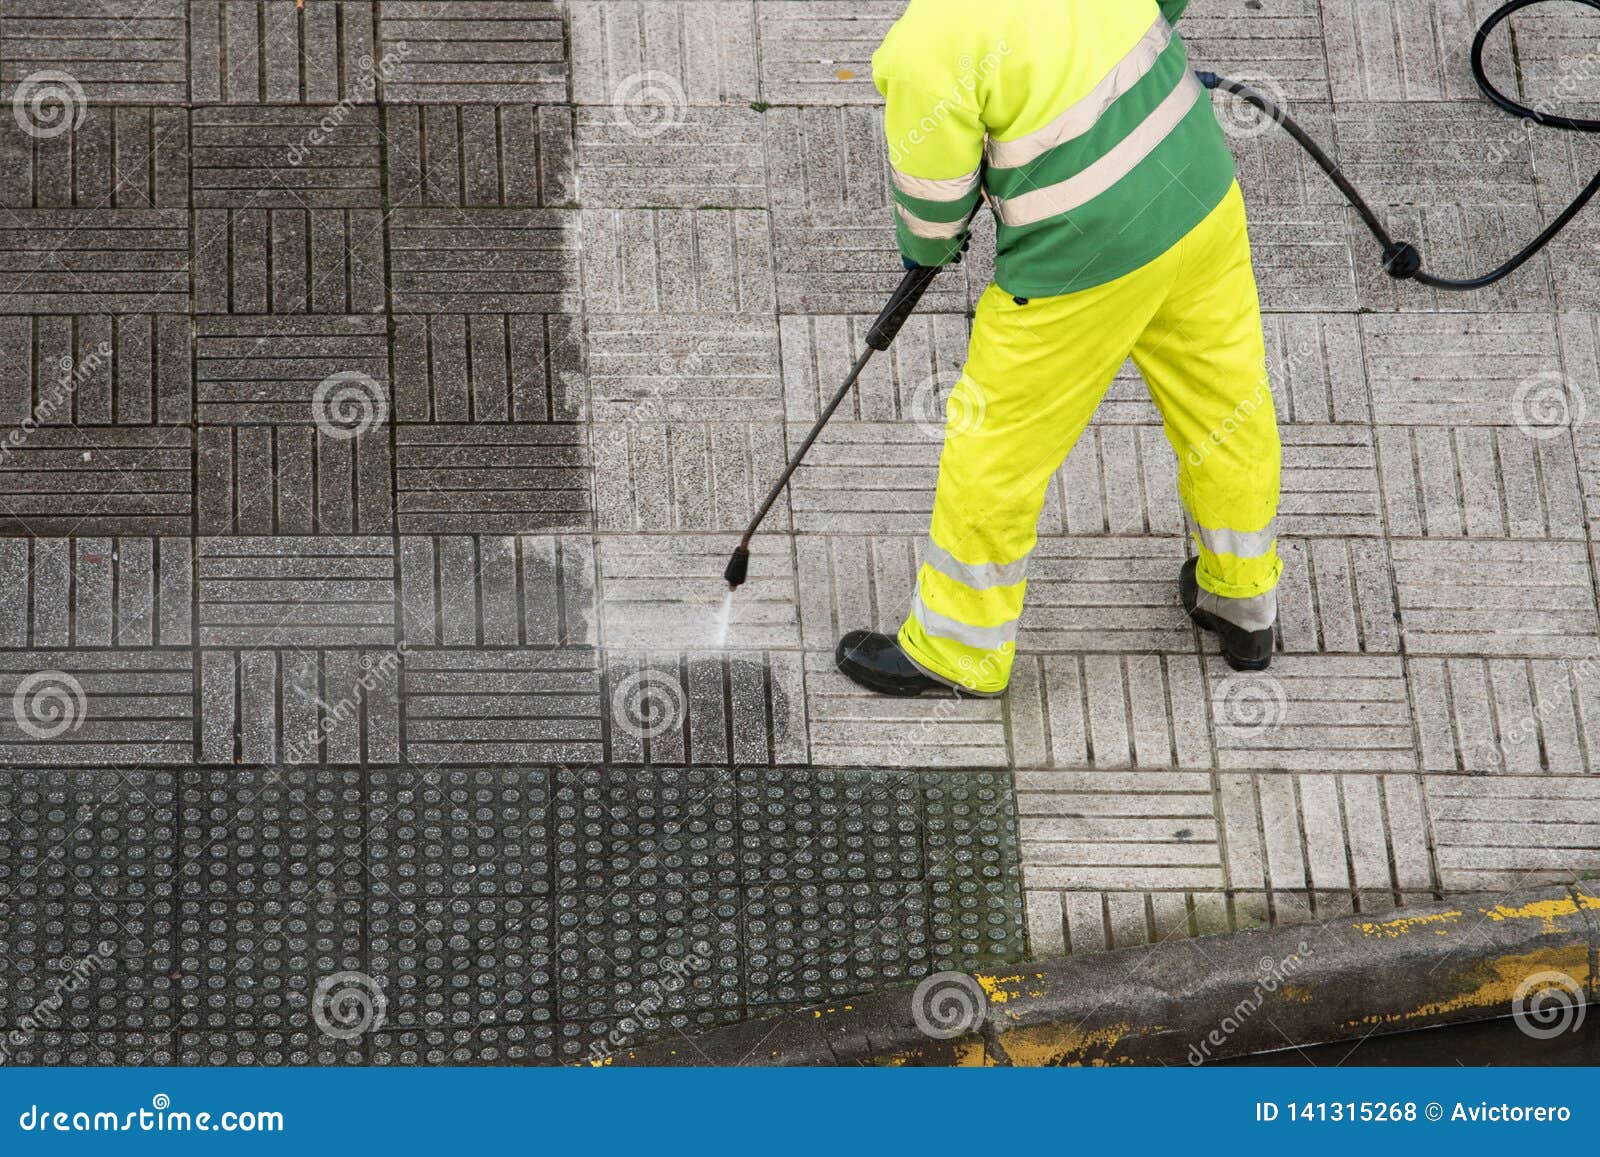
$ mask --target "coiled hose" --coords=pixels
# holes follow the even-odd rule
[[[1280,105],[1247,85],[1206,71],[1195,74],[1205,87],[1228,92],[1246,101],[1284,128],[1300,144],[1349,201],[1383,249],[1383,269],[1397,280],[1412,280],[1442,290],[1467,291],[1492,286],[1522,266],[1558,235],[1600,190],[1599,170],[1575,199],[1528,244],[1498,268],[1482,276],[1456,279],[1438,276],[1424,270],[1421,252],[1412,243],[1395,240],[1365,199],[1312,137]],[[1600,132],[1600,120],[1557,115],[1525,106],[1502,93],[1487,76],[1483,60],[1486,43],[1495,30],[1517,12],[1552,0],[1510,0],[1487,18],[1479,28],[1471,50],[1471,69],[1477,85],[1491,101],[1509,113],[1541,126],[1588,133]],[[1600,12],[1600,0],[1563,0],[1583,4]]]

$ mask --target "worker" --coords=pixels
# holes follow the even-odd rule
[[[1264,670],[1272,657],[1279,572],[1274,526],[1280,478],[1280,450],[1242,198],[1222,130],[1174,28],[1188,0],[912,0],[871,60],[875,83],[884,97],[898,246],[908,270],[959,261],[974,214],[985,200],[996,219],[996,275],[977,303],[965,367],[950,396],[931,527],[908,616],[896,636],[857,630],[841,638],[835,661],[850,679],[881,694],[999,694],[1008,686],[1038,519],[1049,482],[1079,437],[1119,369],[1131,355],[1158,408],[1177,459],[1178,487],[1197,554],[1181,565],[1180,602],[1196,625],[1216,633],[1225,659],[1237,670]],[[1074,574],[1059,568],[1050,577],[1070,588]]]

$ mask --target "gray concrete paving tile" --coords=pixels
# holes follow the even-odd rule
[[[86,209],[20,209],[7,212],[0,224],[0,273],[8,288],[0,297],[0,314],[149,313],[186,312],[189,306],[190,253],[187,215],[183,210],[93,207]]]
[[[375,1065],[450,1065],[454,1066],[552,1063],[557,1059],[555,1026],[516,1024],[465,1029],[418,1028],[392,1032],[376,1031],[371,1038],[371,1063]]]
[[[1475,656],[1443,659],[1410,658],[1407,667],[1416,713],[1422,765],[1429,772],[1551,774],[1588,773],[1600,736],[1600,695],[1588,677],[1590,658],[1573,664],[1567,661],[1481,658]]]
[[[192,655],[185,651],[160,651],[120,648],[88,650],[33,649],[0,651],[0,690],[12,695],[15,710],[0,720],[0,764],[15,766],[145,767],[188,763],[194,759],[194,680]]]
[[[1487,0],[1417,0],[1401,6],[1376,0],[1322,0],[1322,20],[1334,98],[1338,102],[1392,102],[1408,108],[1423,102],[1475,100],[1479,94],[1470,72],[1468,53],[1476,28],[1498,5]],[[1514,76],[1515,68],[1508,39],[1502,35],[1486,45],[1485,62],[1494,77]]]
[[[23,1045],[10,1044],[8,1063],[24,1066],[169,1066],[176,1063],[169,1032],[125,1032],[114,1031],[72,1032],[49,1031],[39,1032]]]
[[[595,568],[592,540],[582,535],[402,536],[398,549],[402,638],[406,647],[539,646],[591,645],[596,641]]]
[[[173,1027],[176,1010],[173,943],[175,905],[169,900],[11,899],[0,904],[0,944],[7,946],[0,973],[0,1017],[13,1026],[59,996],[60,1024],[77,1032],[158,1034]],[[83,983],[73,990],[58,982],[88,958],[98,962],[80,970],[87,974]]]
[[[767,178],[771,206],[776,210],[828,210],[851,209],[865,213],[887,210],[892,203],[888,153],[883,143],[883,115],[878,107],[826,106],[771,107],[762,115],[766,144]]]
[[[1391,555],[1407,654],[1509,656],[1579,659],[1592,653],[1598,628],[1589,555],[1584,543],[1476,540],[1393,541]]]
[[[316,426],[346,440],[377,427],[389,417],[389,363],[386,320],[379,316],[354,315],[278,317],[229,315],[205,315],[195,319],[194,366],[197,416],[201,425],[278,423]]]
[[[98,103],[182,104],[189,98],[186,57],[184,0],[40,0],[24,9],[10,12],[0,33],[0,99],[12,102],[20,84],[40,71],[63,70],[75,78],[89,99]]]
[[[818,210],[801,213],[781,213],[774,215],[774,242],[778,307],[780,315],[864,313],[875,317],[905,274],[896,260],[893,214],[888,211],[867,215],[847,210]],[[966,312],[966,288],[962,271],[946,272],[932,283],[918,308],[925,314]],[[787,1],[775,0],[774,7]]]
[[[390,762],[399,760],[397,688],[402,657],[393,650],[359,649],[312,649],[297,647],[291,650],[202,650],[200,657],[200,761],[208,763],[264,763],[348,765],[365,761]]]
[[[1517,396],[1526,383],[1561,379],[1562,364],[1555,319],[1533,314],[1366,314],[1361,319],[1376,421],[1381,425],[1514,426],[1518,421]]]
[[[590,503],[590,458],[585,427],[571,424],[479,423],[467,425],[396,424],[394,434],[398,528],[402,534],[571,532],[589,529],[593,521]]]
[[[252,105],[370,103],[374,98],[375,31],[373,5],[365,0],[317,0],[298,12],[265,0],[195,0],[189,6],[189,66],[191,99],[195,102]]]
[[[1150,770],[1131,772],[1018,770],[1017,775],[1017,808],[1022,849],[1023,879],[1028,890],[1092,891],[1106,889],[1135,889],[1157,891],[1220,889],[1225,882],[1209,773]]]
[[[1386,544],[1373,538],[1279,539],[1278,549],[1285,566],[1278,586],[1279,642],[1285,652],[1396,653],[1400,648],[1398,616]]]
[[[1161,942],[1175,936],[1200,936],[1232,931],[1225,897],[1215,892],[1157,892],[1145,893],[1049,890],[1040,888],[1025,891],[1030,948],[1042,954],[1055,955],[1104,951],[1111,948]]]
[[[323,647],[392,646],[396,640],[395,585],[396,557],[392,538],[371,536],[279,536],[209,536],[196,540],[197,640],[205,647]]]
[[[297,208],[199,209],[194,212],[194,310],[201,314],[378,314],[385,308],[384,216],[379,209]]]
[[[1531,240],[1548,215],[1531,204],[1432,204],[1418,205],[1382,205],[1377,212],[1393,236],[1419,247],[1426,271],[1446,278],[1470,278],[1493,271]],[[1555,306],[1557,281],[1565,276],[1546,252],[1533,257],[1516,275],[1489,288],[1464,292],[1437,290],[1414,281],[1397,282],[1382,270],[1382,249],[1351,209],[1345,216],[1357,262],[1358,298],[1363,309],[1382,313],[1399,310],[1433,313],[1548,313]]]
[[[754,6],[746,0],[572,0],[568,6],[573,64],[573,98],[579,105],[640,105],[642,128],[653,128],[680,115],[685,107],[749,102],[758,95]]]
[[[556,762],[594,763],[602,759],[603,713],[597,654],[586,647],[538,648],[467,648],[408,651],[403,665],[401,705],[403,752],[406,762],[426,767],[448,762],[490,765]]]
[[[1600,822],[1591,780],[1585,777],[1508,775],[1504,776],[1431,776],[1427,783],[1428,809],[1434,833],[1441,882],[1447,890],[1502,889],[1511,878],[1528,885],[1541,881],[1566,881],[1591,876],[1600,866]]]
[[[686,533],[671,535],[605,534],[596,537],[601,587],[600,614],[602,643],[609,649],[699,649],[731,645],[739,648],[792,649],[799,646],[799,612],[795,604],[794,567],[789,541],[781,535],[760,535],[753,539],[749,581],[736,593],[725,620],[721,575],[738,536]]]
[[[191,364],[191,322],[183,315],[91,314],[71,316],[0,316],[0,416],[18,426],[30,419],[44,427],[74,425],[185,425],[192,419],[193,371]],[[7,453],[15,452],[20,437],[8,437]]]
[[[909,613],[923,551],[922,534],[800,534],[793,543],[797,562],[798,606],[805,648],[817,651],[830,651],[844,632],[860,628],[895,633]]]
[[[1178,604],[1177,576],[1185,554],[1181,538],[1042,538],[1030,559],[1029,606],[1021,621],[1018,650],[1141,653],[1192,653],[1196,645],[1194,632]]]
[[[195,458],[196,522],[199,535],[387,534],[393,531],[392,459],[388,429],[380,427],[343,438],[309,426],[224,425],[198,427]]]
[[[394,415],[401,422],[565,422],[582,420],[586,413],[586,391],[582,372],[584,345],[580,318],[564,314],[415,314],[393,319]]]
[[[1247,82],[1258,81],[1291,100],[1324,102],[1330,99],[1329,74],[1320,21],[1320,0],[1293,0],[1268,8],[1255,8],[1249,0],[1198,0],[1188,8],[1177,27],[1196,67],[1210,69]]]
[[[1600,165],[1600,145],[1592,134],[1537,128],[1531,130],[1533,172],[1538,201],[1542,209],[1541,220],[1548,218],[1568,204],[1588,182]],[[1536,92],[1549,100],[1552,111],[1565,115],[1593,118],[1600,114],[1600,102],[1585,99],[1569,71],[1559,85],[1550,85]],[[1535,38],[1541,43],[1536,47],[1525,43],[1524,50],[1530,53],[1541,51],[1548,43],[1559,21],[1545,20]]]
[[[386,997],[385,1024],[397,1029],[414,1028],[469,1030],[479,1026],[523,1024],[546,1025],[553,1020],[553,911],[549,900],[488,898],[443,900],[395,899],[379,895],[368,903],[367,928],[373,980]]]
[[[1417,765],[1412,714],[1404,668],[1399,655],[1347,655],[1283,654],[1268,673],[1235,673],[1208,645],[1204,666],[1218,763],[1223,769],[1313,771],[1413,771]]]
[[[903,7],[891,0],[762,0],[756,6],[762,99],[774,104],[793,105],[877,104],[881,100],[872,82],[870,58],[895,20],[903,13]]]
[[[576,109],[577,169],[584,204],[589,207],[649,208],[683,208],[706,207],[765,209],[769,203],[762,122],[773,113],[762,114],[749,107],[671,107],[659,125],[641,125],[633,107],[584,107]],[[734,7],[723,1],[705,6],[720,11]]]
[[[572,109],[565,107],[519,103],[494,105],[387,105],[382,112],[388,205],[441,208],[492,207],[516,208],[572,206],[578,197]]]
[[[835,533],[926,534],[932,508],[943,426],[929,423],[858,421],[830,428],[793,476],[789,495],[796,529],[803,534]],[[797,446],[810,426],[793,423],[788,427],[788,443]]]
[[[232,1030],[314,1033],[325,1040],[311,1013],[318,982],[325,976],[364,969],[362,901],[321,896],[249,895],[185,902],[177,931],[177,966],[182,975],[179,1028],[217,1033]]]
[[[1600,274],[1596,270],[1595,254],[1600,248],[1600,231],[1591,220],[1575,220],[1571,226],[1552,242],[1548,251],[1558,307],[1564,311],[1595,311],[1600,308]]]
[[[764,210],[712,209],[587,209],[581,214],[584,307],[595,313],[710,313],[767,314],[774,306],[774,257],[770,223]]]
[[[561,209],[451,209],[397,208],[388,217],[390,309],[397,314],[458,313],[565,313],[575,309],[579,243],[576,214]]]
[[[788,765],[808,762],[804,678],[801,656],[795,652],[739,650],[678,653],[607,651],[606,662],[607,755],[610,762],[656,765]]]
[[[943,428],[943,400],[956,382],[966,358],[969,335],[968,320],[961,315],[938,313],[913,316],[904,326],[891,349],[873,357],[829,424],[830,432],[853,422],[917,421]],[[785,417],[792,423],[812,424],[842,383],[865,345],[865,339],[877,310],[865,315],[790,315],[780,317],[779,324]]]
[[[171,899],[176,871],[176,786],[174,773],[136,768],[124,770],[22,769],[0,782],[0,815],[6,823],[7,841],[0,855],[0,908],[23,899],[113,901]]]
[[[1377,437],[1384,482],[1385,518],[1389,533],[1402,536],[1575,539],[1584,535],[1583,498],[1571,434],[1565,429],[1550,429],[1551,437],[1531,437],[1521,429],[1461,425],[1456,427],[1388,426],[1378,428]]]
[[[1349,312],[1356,308],[1353,256],[1349,239],[1338,230],[1330,229],[1327,211],[1314,205],[1303,207],[1269,207],[1251,215],[1251,233],[1255,272],[1262,308],[1268,312],[1295,312],[1312,313]]]
[[[1340,423],[1364,423],[1370,421],[1362,340],[1357,319],[1345,314],[1267,314],[1262,318],[1268,358],[1268,376],[1280,422],[1289,424]]]
[[[587,319],[587,379],[596,423],[748,422],[782,417],[778,328],[772,316],[751,314],[684,313],[592,314]]]
[[[1006,766],[1008,761],[1003,704],[997,700],[914,699],[900,700],[875,697],[855,686],[835,669],[832,647],[824,652],[807,651],[805,655],[806,697],[812,763],[821,766],[884,768],[962,768]]]
[[[291,209],[377,208],[380,203],[380,178],[383,167],[382,136],[377,108],[359,105],[340,112],[324,106],[228,106],[195,108],[191,115],[193,138],[193,202],[196,208]]]
[[[1295,141],[1235,96],[1214,91],[1210,98],[1223,126],[1249,213],[1309,206],[1346,206],[1346,201],[1333,183]],[[1328,101],[1286,100],[1285,110],[1320,143],[1331,158],[1339,161],[1339,143],[1333,106]],[[1253,84],[1272,100],[1286,97],[1281,84],[1259,74],[1237,78]]]
[[[191,168],[189,116],[183,109],[160,106],[145,108],[89,105],[81,106],[82,121],[54,136],[42,136],[27,130],[13,118],[0,125],[0,204],[10,208],[182,208],[189,205]]]
[[[1018,768],[1209,768],[1215,765],[1208,730],[1206,691],[1198,657],[1190,655],[1132,654],[1023,654],[1016,662],[1008,705],[1008,724],[1012,755]]]
[[[1260,917],[1286,898],[1293,908],[1299,896],[1321,911],[1379,910],[1396,906],[1399,896],[1433,890],[1433,869],[1421,776],[1401,774],[1293,774],[1242,772],[1221,774],[1219,790],[1221,832],[1226,843],[1228,885],[1237,892],[1240,914]]]
[[[192,523],[191,432],[186,427],[137,427],[38,428],[0,461],[0,531],[14,535],[188,534]]]
[[[177,1033],[177,1063],[188,1066],[322,1066],[363,1064],[365,1053],[360,1042],[348,1042],[330,1038],[311,1022],[306,1027],[290,1029],[196,1031]]]
[[[426,768],[370,769],[369,777],[366,867],[378,894],[394,903],[474,903],[482,897],[521,903],[525,915],[531,902],[548,898],[552,890],[554,835],[550,774],[545,768]]]
[[[127,648],[188,645],[192,640],[193,546],[188,537],[83,537],[64,539],[41,538],[0,538],[0,580],[11,595],[0,608],[0,645],[9,648]]]
[[[567,48],[561,4],[544,0],[378,0],[378,58],[393,60],[381,86],[382,99],[390,103],[564,103],[569,97]]]

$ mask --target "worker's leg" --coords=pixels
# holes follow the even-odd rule
[[[1257,289],[1253,273],[1243,202],[1237,184],[1214,211],[1178,245],[1182,258],[1173,288],[1134,347],[1133,355],[1163,416],[1166,433],[1177,455],[1179,488],[1199,553],[1196,577],[1202,591],[1219,597],[1206,600],[1206,609],[1249,632],[1269,628],[1276,619],[1275,587],[1283,567],[1276,551],[1274,522],[1280,486],[1280,443],[1266,365]]]
[[[947,406],[947,423],[929,541],[910,615],[897,636],[904,653],[927,674],[978,693],[995,694],[1008,684],[1026,586],[1025,576],[1047,485],[1083,430],[1139,334],[1151,319],[1175,264],[1176,250],[1141,269],[1100,287],[1020,305],[994,285],[983,295],[976,314],[967,364]]]

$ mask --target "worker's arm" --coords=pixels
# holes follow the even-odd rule
[[[943,97],[895,76],[879,75],[874,78],[886,101],[885,124],[893,177],[897,243],[908,264],[939,266],[956,259],[967,239],[967,225],[979,202],[984,130],[976,111],[974,95],[957,84]]]
[[[1163,14],[1169,23],[1174,24],[1178,21],[1188,6],[1189,0],[1158,0],[1159,6]]]

